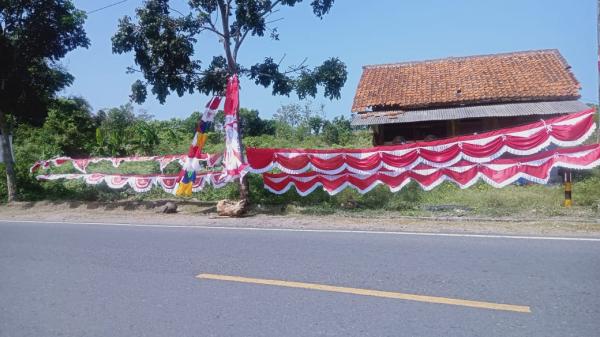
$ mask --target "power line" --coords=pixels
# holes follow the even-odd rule
[[[89,11],[85,12],[88,14],[91,14],[108,8],[121,4],[128,1],[129,0],[120,0],[122,1],[115,2],[100,8],[99,8]]]

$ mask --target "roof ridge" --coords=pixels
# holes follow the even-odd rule
[[[361,68],[366,69],[370,69],[405,66],[419,64],[438,63],[448,61],[455,61],[468,60],[480,58],[501,57],[518,56],[532,54],[553,54],[557,55],[565,67],[566,68],[570,68],[570,67],[558,49],[554,48],[555,49],[546,49],[532,50],[509,52],[490,54],[486,54],[463,56],[456,57],[450,56],[450,57],[416,61],[408,61],[392,63],[365,65]]]

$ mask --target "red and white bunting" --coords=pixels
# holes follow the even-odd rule
[[[344,171],[334,175],[328,175],[315,172],[307,172],[299,174],[275,173],[263,173],[264,187],[275,194],[283,194],[293,186],[300,195],[305,196],[313,192],[316,188],[321,187],[331,195],[335,195],[345,188],[350,187],[355,189],[362,194],[366,193],[378,185],[382,184],[388,186],[393,193],[399,191],[411,181],[415,181],[425,190],[430,190],[445,181],[450,181],[457,184],[461,188],[466,188],[481,180],[497,188],[506,186],[521,178],[537,183],[544,184],[549,181],[551,168],[560,167],[572,169],[590,169],[600,165],[600,144],[594,144],[575,148],[551,150],[529,156],[509,159],[498,159],[485,163],[474,163],[463,160],[451,166],[443,168],[420,164],[412,168],[399,171],[382,170],[372,174],[360,174]]]
[[[394,171],[400,171],[421,164],[437,167],[445,167],[450,166],[462,160],[466,160],[475,163],[485,163],[497,158],[506,153],[521,155],[530,155],[538,152],[552,144],[559,146],[574,146],[582,144],[595,131],[594,109],[580,112],[516,127],[497,130],[476,135],[457,137],[442,140],[390,146],[383,146],[364,149],[291,149],[247,148],[248,165],[247,171],[253,173],[262,173],[275,169],[290,174],[299,174],[311,170],[319,173],[332,175],[347,171],[358,174],[372,174],[384,169]]]
[[[241,179],[245,173],[245,168],[247,165],[242,157],[241,146],[239,139],[237,116],[239,107],[239,83],[237,75],[233,75],[228,80],[225,104],[224,103],[225,131],[225,151],[223,157],[223,170],[221,178],[224,181],[233,181],[237,179]]]
[[[80,179],[90,185],[96,185],[102,183],[106,183],[109,188],[116,189],[124,188],[128,185],[135,191],[140,193],[149,191],[156,186],[161,188],[168,193],[172,193],[177,183],[177,179],[178,175],[134,175],[104,174],[100,173],[82,174],[58,174],[38,175],[35,179],[48,181],[59,180],[76,180]],[[212,186],[217,189],[225,186],[227,182],[223,181],[219,178],[221,174],[219,170],[214,172],[205,172],[197,174],[192,186],[193,192],[198,192],[202,190],[207,186]]]
[[[145,156],[113,157],[103,157],[81,158],[62,157],[46,160],[39,160],[30,168],[30,172],[33,173],[42,168],[58,167],[67,163],[71,163],[80,172],[85,173],[90,163],[98,163],[104,161],[111,162],[113,167],[118,168],[122,162],[145,162],[154,161],[159,163],[160,170],[163,171],[166,166],[173,162],[177,162],[182,166],[188,154],[175,154],[173,155]],[[206,162],[206,167],[211,168],[220,165],[222,158],[222,154],[202,154],[198,160]]]

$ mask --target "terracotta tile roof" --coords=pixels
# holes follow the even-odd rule
[[[570,70],[570,66],[566,62],[558,50],[538,50],[534,51],[441,59],[425,61],[365,66],[354,99],[352,112],[392,109],[396,110],[516,102],[563,100],[574,100],[579,98],[580,85]]]

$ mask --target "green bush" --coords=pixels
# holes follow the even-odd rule
[[[573,199],[575,204],[585,206],[591,206],[597,208],[600,204],[600,175],[596,175],[588,178],[584,180],[580,181],[575,180],[573,187]]]

